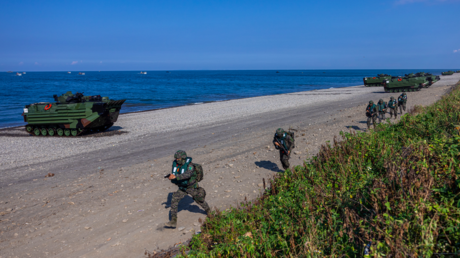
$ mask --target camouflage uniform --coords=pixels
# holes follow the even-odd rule
[[[195,187],[190,187],[185,189],[185,191],[181,189],[179,189],[174,193],[172,197],[170,215],[171,213],[171,218],[176,218],[177,220],[178,207],[180,200],[181,200],[187,195],[188,195],[192,196],[193,200],[208,213],[209,210],[210,212],[210,208],[209,206],[205,200],[206,195],[206,191],[201,187],[193,188]]]
[[[278,128],[276,132],[273,140],[273,144],[274,144],[276,149],[279,149],[280,159],[282,165],[285,170],[290,167],[289,159],[290,157],[291,151],[294,146],[294,140],[291,136],[291,135],[285,132],[282,128]],[[275,142],[279,142],[284,145],[283,146],[289,153],[290,154],[284,152],[283,148],[278,147],[275,143]]]
[[[370,124],[372,118],[373,125],[375,130],[376,126],[377,112],[378,114],[377,104],[376,106],[372,100],[368,102],[370,103],[369,104],[366,109],[366,116],[368,117],[367,120],[367,126],[369,130],[370,128]]]
[[[391,97],[389,103],[388,101],[388,106],[390,109],[390,118],[394,117],[393,116],[393,114],[396,120],[397,116],[397,101],[393,98],[395,97]]]
[[[380,123],[385,120],[385,116],[387,105],[382,99],[380,99],[377,105],[378,109],[378,113],[379,123]]]
[[[398,104],[401,115],[402,114],[402,110],[406,111],[406,107],[407,97],[406,93],[401,94],[398,98]]]
[[[173,194],[171,202],[171,208],[170,212],[171,216],[171,221],[164,226],[169,227],[175,228],[177,223],[177,219],[178,207],[180,201],[187,195],[191,195],[194,201],[205,210],[208,215],[210,212],[210,208],[205,199],[206,195],[206,191],[201,187],[200,188],[196,179],[196,175],[194,172],[195,168],[191,162],[191,158],[187,157],[185,151],[178,150],[175,155],[176,161],[173,162],[173,174],[177,177],[170,181],[179,186],[179,189]],[[182,170],[182,173],[179,171]]]

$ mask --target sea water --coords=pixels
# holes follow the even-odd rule
[[[380,73],[384,73],[396,76],[423,71],[438,75],[445,70],[409,69],[407,70],[296,70],[264,71],[260,70],[252,71],[147,71],[147,74],[140,74],[140,71],[82,71],[86,75],[80,75],[76,72],[28,72],[20,77],[14,73],[0,72],[0,128],[24,125],[22,114],[25,105],[38,102],[54,102],[53,95],[60,95],[68,91],[77,92],[82,92],[86,95],[96,95],[107,96],[113,100],[127,99],[120,113],[132,112],[211,102],[295,92],[362,85],[364,77],[375,76]]]

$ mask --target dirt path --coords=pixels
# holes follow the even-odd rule
[[[384,93],[380,87],[372,90],[363,87],[362,94],[355,94],[344,100],[319,104],[314,107],[286,109],[239,118],[197,128],[189,128],[164,134],[159,132],[132,139],[129,143],[76,155],[72,158],[45,162],[37,161],[33,164],[2,170],[0,184],[0,258],[11,257],[143,257],[144,248],[151,251],[159,248],[163,249],[190,238],[192,233],[200,231],[199,220],[205,218],[204,212],[188,196],[180,203],[178,229],[165,229],[161,226],[168,220],[171,195],[178,188],[162,177],[169,172],[174,152],[179,149],[185,149],[196,163],[202,164],[205,170],[205,179],[201,184],[207,191],[207,201],[213,207],[225,209],[246,198],[253,199],[262,191],[262,180],[281,172],[279,158],[271,143],[274,131],[279,127],[296,129],[296,149],[290,160],[293,165],[299,165],[307,158],[317,153],[319,146],[337,135],[342,131],[366,129],[364,109],[370,99],[377,101],[381,98],[386,100],[399,94]],[[459,79],[457,75],[419,92],[408,93],[408,109],[414,105],[428,105],[439,99]],[[20,137],[3,135],[13,142]],[[335,91],[316,91],[323,95]],[[29,151],[45,151],[35,147]],[[49,173],[54,173],[54,177],[44,177]]]

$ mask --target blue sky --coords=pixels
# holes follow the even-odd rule
[[[460,69],[460,1],[450,0],[334,1],[237,1],[199,1],[113,1],[22,1],[0,0],[0,71],[81,71],[132,70],[212,70],[287,69],[402,69],[407,68]]]

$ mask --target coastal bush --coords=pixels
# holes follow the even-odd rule
[[[298,166],[270,180],[260,198],[225,211],[216,211],[202,224],[202,233],[192,238],[187,257],[363,257],[367,253],[371,257],[439,257],[460,253],[460,83],[452,91],[434,104],[427,107],[416,107],[402,117],[398,123],[380,124],[376,130],[369,133],[341,133],[343,140],[322,146],[318,155],[304,162],[304,166]]]

